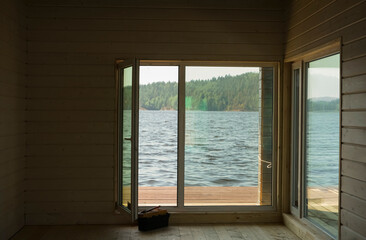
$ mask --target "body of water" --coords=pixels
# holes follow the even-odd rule
[[[230,112],[208,111],[186,111],[185,161],[185,186],[258,186],[258,152],[259,130],[259,117],[258,112]],[[139,186],[177,186],[177,111],[148,111],[140,110],[139,115]],[[320,182],[325,185],[338,185],[338,167],[335,163],[338,159],[339,126],[336,121],[336,112],[323,112],[321,113],[310,113],[309,121],[308,148],[308,160],[309,185],[315,182]],[[327,127],[319,128],[319,124],[328,123]],[[327,133],[331,131],[331,135],[322,134],[322,130]]]
[[[306,133],[306,148],[305,152],[306,156],[306,181],[308,186],[317,187],[337,187],[339,180],[339,112],[309,112],[307,116]]]

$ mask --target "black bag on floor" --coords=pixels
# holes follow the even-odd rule
[[[168,226],[170,214],[166,210],[162,209],[160,209],[160,206],[149,209],[138,213],[138,227],[139,231],[147,231],[159,228]]]

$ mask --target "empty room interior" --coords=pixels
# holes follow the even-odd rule
[[[15,239],[289,239],[366,239],[366,0],[227,0],[172,0],[105,0],[1,0],[0,15],[0,240]],[[138,230],[139,212],[157,206],[170,212],[169,226],[146,232]]]

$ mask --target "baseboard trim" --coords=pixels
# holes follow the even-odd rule
[[[170,223],[175,224],[199,224],[230,223],[282,223],[282,214],[275,212],[263,212],[241,213],[232,212],[230,213],[217,213],[211,212],[191,213],[185,212],[183,213],[171,213],[170,219]]]

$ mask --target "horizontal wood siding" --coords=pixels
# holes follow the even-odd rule
[[[25,173],[25,112],[26,104],[25,93],[26,71],[26,37],[25,16],[26,7],[22,0],[6,0],[1,2],[0,13],[1,18],[0,25],[0,240],[7,239],[21,229],[24,225],[24,193],[25,187],[24,183]]]
[[[119,223],[128,221],[127,217],[114,215],[114,188],[113,184],[115,120],[115,91],[114,68],[115,60],[136,57],[142,59],[225,60],[280,61],[283,57],[283,13],[281,1],[257,0],[246,1],[232,0],[227,2],[217,1],[153,1],[110,1],[32,0],[28,2],[27,15],[28,43],[27,114],[27,185],[25,210],[27,224]]]
[[[366,166],[365,156],[366,152],[366,70],[366,2],[361,0],[339,1],[301,1],[293,1],[288,11],[287,28],[287,35],[285,47],[285,58],[289,59],[302,54],[338,38],[342,38],[342,48],[341,57],[342,77],[341,81],[342,89],[342,122],[341,173],[342,177],[341,186],[341,239],[366,239],[365,227],[366,217],[364,209],[366,200],[366,180],[365,176]]]

